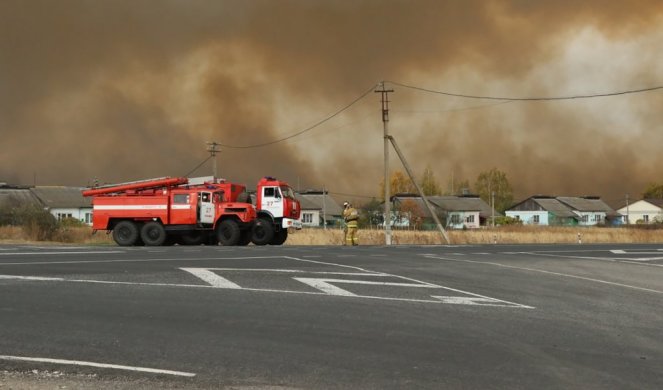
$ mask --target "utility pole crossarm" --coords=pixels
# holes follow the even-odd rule
[[[217,176],[217,168],[216,153],[221,151],[220,150],[219,148],[220,144],[215,141],[210,141],[212,142],[206,142],[207,146],[207,150],[210,154],[210,155],[213,159],[213,175],[216,180]]]

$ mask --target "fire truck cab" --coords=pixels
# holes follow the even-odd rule
[[[286,241],[289,229],[301,229],[302,225],[299,219],[301,210],[299,202],[295,197],[294,190],[286,183],[269,176],[263,178],[258,182],[256,194],[257,219],[253,231],[253,236],[252,241],[257,245],[263,245],[268,243],[274,245],[279,245]]]

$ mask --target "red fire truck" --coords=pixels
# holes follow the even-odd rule
[[[286,241],[289,229],[301,229],[299,218],[300,206],[291,188],[284,182],[271,177],[264,177],[258,184],[256,193],[257,203],[254,207],[244,186],[211,177],[194,179],[166,177],[97,187],[82,191],[83,195],[93,197],[93,229],[110,231],[117,244],[123,246],[139,245],[143,244],[153,246],[178,244],[185,245],[209,244],[236,245],[246,245],[252,242],[257,245],[281,245]]]

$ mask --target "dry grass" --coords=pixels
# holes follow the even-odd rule
[[[56,244],[60,243],[65,244],[94,245],[103,245],[114,244],[112,238],[104,232],[98,232],[93,235],[91,227],[60,227],[53,235],[52,239],[46,242]],[[0,243],[11,244],[42,243],[46,241],[40,241],[35,239],[21,227],[11,226],[0,226]]]
[[[452,244],[516,244],[531,243],[538,244],[577,243],[579,232],[583,243],[663,243],[663,229],[645,229],[636,227],[620,228],[609,228],[591,227],[587,228],[507,226],[493,229],[482,229],[462,231],[448,231]],[[115,245],[111,237],[101,230],[93,235],[90,227],[61,227],[54,233],[51,243],[89,245]],[[343,241],[343,232],[339,229],[304,229],[289,235],[286,245],[341,245]],[[431,245],[444,243],[439,233],[434,231],[393,231],[393,244]],[[34,240],[20,227],[0,226],[0,243],[13,244],[44,242]],[[384,232],[380,230],[369,230],[359,229],[358,234],[360,245],[384,245]]]
[[[579,227],[540,227],[515,226],[490,229],[481,229],[461,231],[447,231],[452,244],[518,244],[531,243],[535,244],[578,243],[578,233],[583,243],[663,243],[663,229],[645,229],[633,227],[625,228]],[[343,241],[343,232],[338,229],[323,230],[319,229],[304,229],[289,235],[286,245],[341,245]],[[392,240],[394,244],[411,244],[422,245],[441,244],[445,243],[439,232],[435,231],[393,231]],[[360,245],[384,245],[384,232],[380,230],[360,230],[358,234]]]

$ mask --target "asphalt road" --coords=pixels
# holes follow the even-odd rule
[[[399,388],[528,389],[663,389],[663,245],[554,245],[520,246],[481,246],[315,247],[171,247],[157,248],[0,246],[0,371],[51,370],[98,375],[102,380],[141,383],[141,387],[260,388],[342,388],[371,389]]]

